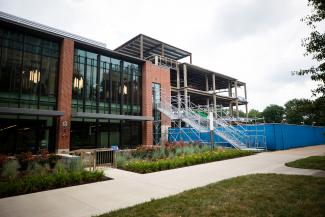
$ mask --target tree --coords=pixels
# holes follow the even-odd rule
[[[248,114],[248,117],[251,118],[258,118],[262,117],[261,111],[260,113],[259,111],[255,109],[251,109]]]
[[[314,66],[308,69],[303,69],[295,73],[299,75],[311,75],[312,80],[320,82],[318,86],[313,92],[314,95],[319,94],[325,95],[325,37],[325,33],[324,28],[322,32],[317,30],[317,24],[321,23],[325,18],[325,4],[324,0],[308,0],[308,6],[312,6],[312,14],[307,16],[301,20],[311,27],[312,31],[309,37],[305,38],[302,42],[302,46],[306,48],[305,56],[311,55],[312,59],[316,60],[319,64],[318,66]]]
[[[239,117],[246,118],[246,113],[241,110],[239,110]]]
[[[281,123],[283,121],[284,109],[283,107],[278,105],[272,104],[263,109],[262,116],[264,116],[266,122],[269,123]]]
[[[285,112],[287,123],[292,124],[306,124],[310,125],[313,124],[314,117],[313,110],[314,106],[312,101],[307,99],[292,99],[287,102],[284,106],[285,106]]]
[[[325,126],[325,96],[321,97],[320,97],[313,102],[313,124],[319,126]]]

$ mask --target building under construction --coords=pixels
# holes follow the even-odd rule
[[[214,133],[226,143],[241,149],[253,147],[250,132],[238,117],[240,106],[244,106],[247,116],[247,92],[245,83],[229,76],[199,67],[192,63],[192,53],[141,34],[128,41],[114,50],[108,49],[105,44],[12,15],[0,12],[0,133],[0,153],[12,154],[28,151],[37,152],[41,149],[47,149],[52,152],[66,152],[77,149],[107,148],[114,145],[123,148],[133,148],[141,145],[153,145],[169,141],[173,137],[170,133],[174,129],[184,132],[184,127],[197,135],[208,132],[209,126],[207,114],[213,113]],[[202,139],[189,136],[191,141]]]

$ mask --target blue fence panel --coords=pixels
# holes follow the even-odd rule
[[[264,135],[261,131],[265,129],[265,134],[267,148],[269,150],[281,150],[300,147],[314,145],[325,144],[325,127],[319,127],[303,125],[276,124],[275,124],[263,124],[258,126],[250,125],[244,126],[249,132],[252,137],[250,138],[254,139],[254,130],[258,130],[260,134],[256,137],[259,145],[263,144],[263,135]],[[169,142],[182,141],[181,140],[185,142],[201,140],[205,143],[210,144],[210,136],[209,132],[203,133],[193,133],[190,128],[169,128]],[[216,134],[214,137],[214,141],[220,145],[229,146],[227,142],[218,136]],[[257,141],[251,141],[251,144],[255,143]]]

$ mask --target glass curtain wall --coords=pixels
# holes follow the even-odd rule
[[[31,35],[20,31],[8,29],[0,27],[0,107],[24,108],[35,109],[45,109],[52,110],[56,109],[57,84],[59,56],[59,43]],[[55,138],[54,132],[54,119],[50,117],[29,116],[17,115],[0,115],[0,152],[10,154],[18,153],[24,151],[31,151],[35,153],[40,149],[48,149],[53,151]]]
[[[75,49],[73,82],[72,109],[77,112],[83,112],[102,113],[124,115],[141,115],[141,70],[138,64],[130,63],[125,61],[79,49]],[[121,147],[131,147],[141,144],[141,122],[130,122],[113,120],[80,119],[73,119],[71,137],[71,143],[72,149],[85,148],[110,147],[112,145],[118,145]]]
[[[1,57],[0,78],[0,106],[24,108],[45,109],[55,109],[56,105],[57,81],[58,73],[59,51],[59,43],[46,40],[19,32],[0,28],[0,53]]]
[[[141,115],[141,71],[139,65],[101,55],[79,49],[75,49],[73,83],[73,99],[72,103],[73,111],[84,112],[117,114],[132,115]]]

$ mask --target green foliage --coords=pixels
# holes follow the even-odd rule
[[[285,113],[287,121],[290,124],[302,124],[324,126],[325,124],[325,97],[319,97],[319,98],[315,100],[301,99],[297,99],[289,100],[285,105]]]
[[[283,107],[278,105],[272,104],[263,109],[262,116],[264,116],[266,122],[269,123],[281,123],[283,119],[284,112],[285,112]]]
[[[309,157],[286,163],[285,165],[291,167],[307,169],[313,169],[324,170],[325,172],[325,156],[313,156]]]
[[[313,90],[314,95],[319,94],[325,95],[325,37],[325,33],[324,29],[317,31],[318,26],[316,25],[321,24],[320,27],[322,26],[322,22],[325,18],[325,5],[324,0],[308,0],[308,6],[312,7],[312,14],[302,19],[312,30],[310,36],[304,39],[302,45],[306,49],[305,56],[311,55],[312,59],[316,60],[319,64],[318,66],[314,66],[308,69],[304,69],[295,73],[301,75],[311,75],[312,80],[320,82],[315,90]]]
[[[223,150],[223,149],[206,152],[194,153],[193,152],[193,149],[187,149],[186,153],[189,152],[193,154],[189,154],[183,155],[177,157],[171,158],[159,159],[155,161],[147,160],[132,160],[128,161],[122,169],[124,169],[135,172],[142,173],[147,173],[170,169],[187,166],[204,163],[208,162],[221,160],[250,155],[254,153],[250,151],[245,151],[233,149],[229,149]]]
[[[63,164],[59,162],[55,165],[53,172],[53,173],[58,174],[66,174],[67,172],[66,166]]]
[[[285,105],[285,111],[286,119],[289,124],[302,124],[302,123],[311,125],[313,121],[313,113],[312,115],[313,106],[312,101],[307,99],[293,99],[288,101]]]
[[[313,121],[315,124],[316,125],[321,126],[325,126],[325,96],[321,97],[317,98],[319,99],[314,100],[313,105]]]
[[[193,189],[173,196],[154,200],[134,206],[110,212],[106,214],[100,215],[100,217],[132,217],[136,216],[147,217],[159,216],[164,217],[217,217],[215,216],[238,217],[257,216],[262,217],[266,216],[279,217],[296,217],[300,216],[309,217],[323,217],[325,212],[325,179],[320,177],[289,175],[265,174],[250,175],[237,177],[225,180],[202,187]]]
[[[67,166],[68,166],[69,173],[70,172],[82,172],[84,170],[84,166],[82,162],[81,158],[75,158],[77,159],[72,159],[69,161],[67,162],[69,162]]]
[[[7,179],[11,180],[15,179],[18,175],[19,174],[18,170],[20,167],[20,166],[17,160],[8,160],[3,166],[1,176]]]
[[[117,167],[124,167],[127,161],[127,157],[121,152],[117,152],[116,157],[116,163]]]
[[[261,112],[257,111],[259,110],[251,109],[248,114],[248,117],[251,118],[261,118],[262,116]]]
[[[42,176],[47,174],[48,172],[48,168],[49,170],[48,166],[46,166],[47,164],[43,166],[40,164],[36,162],[32,162],[34,163],[30,163],[28,167],[27,172],[28,174],[33,176],[36,175],[40,175]]]
[[[45,190],[68,186],[75,185],[103,180],[104,176],[103,171],[89,171],[75,172],[65,173],[61,172],[43,175],[32,175],[26,176],[20,179],[17,179],[6,182],[0,182],[0,198],[17,195],[35,192]]]
[[[1,154],[0,152],[0,168],[2,168],[4,164],[8,161],[8,156],[4,154]]]

